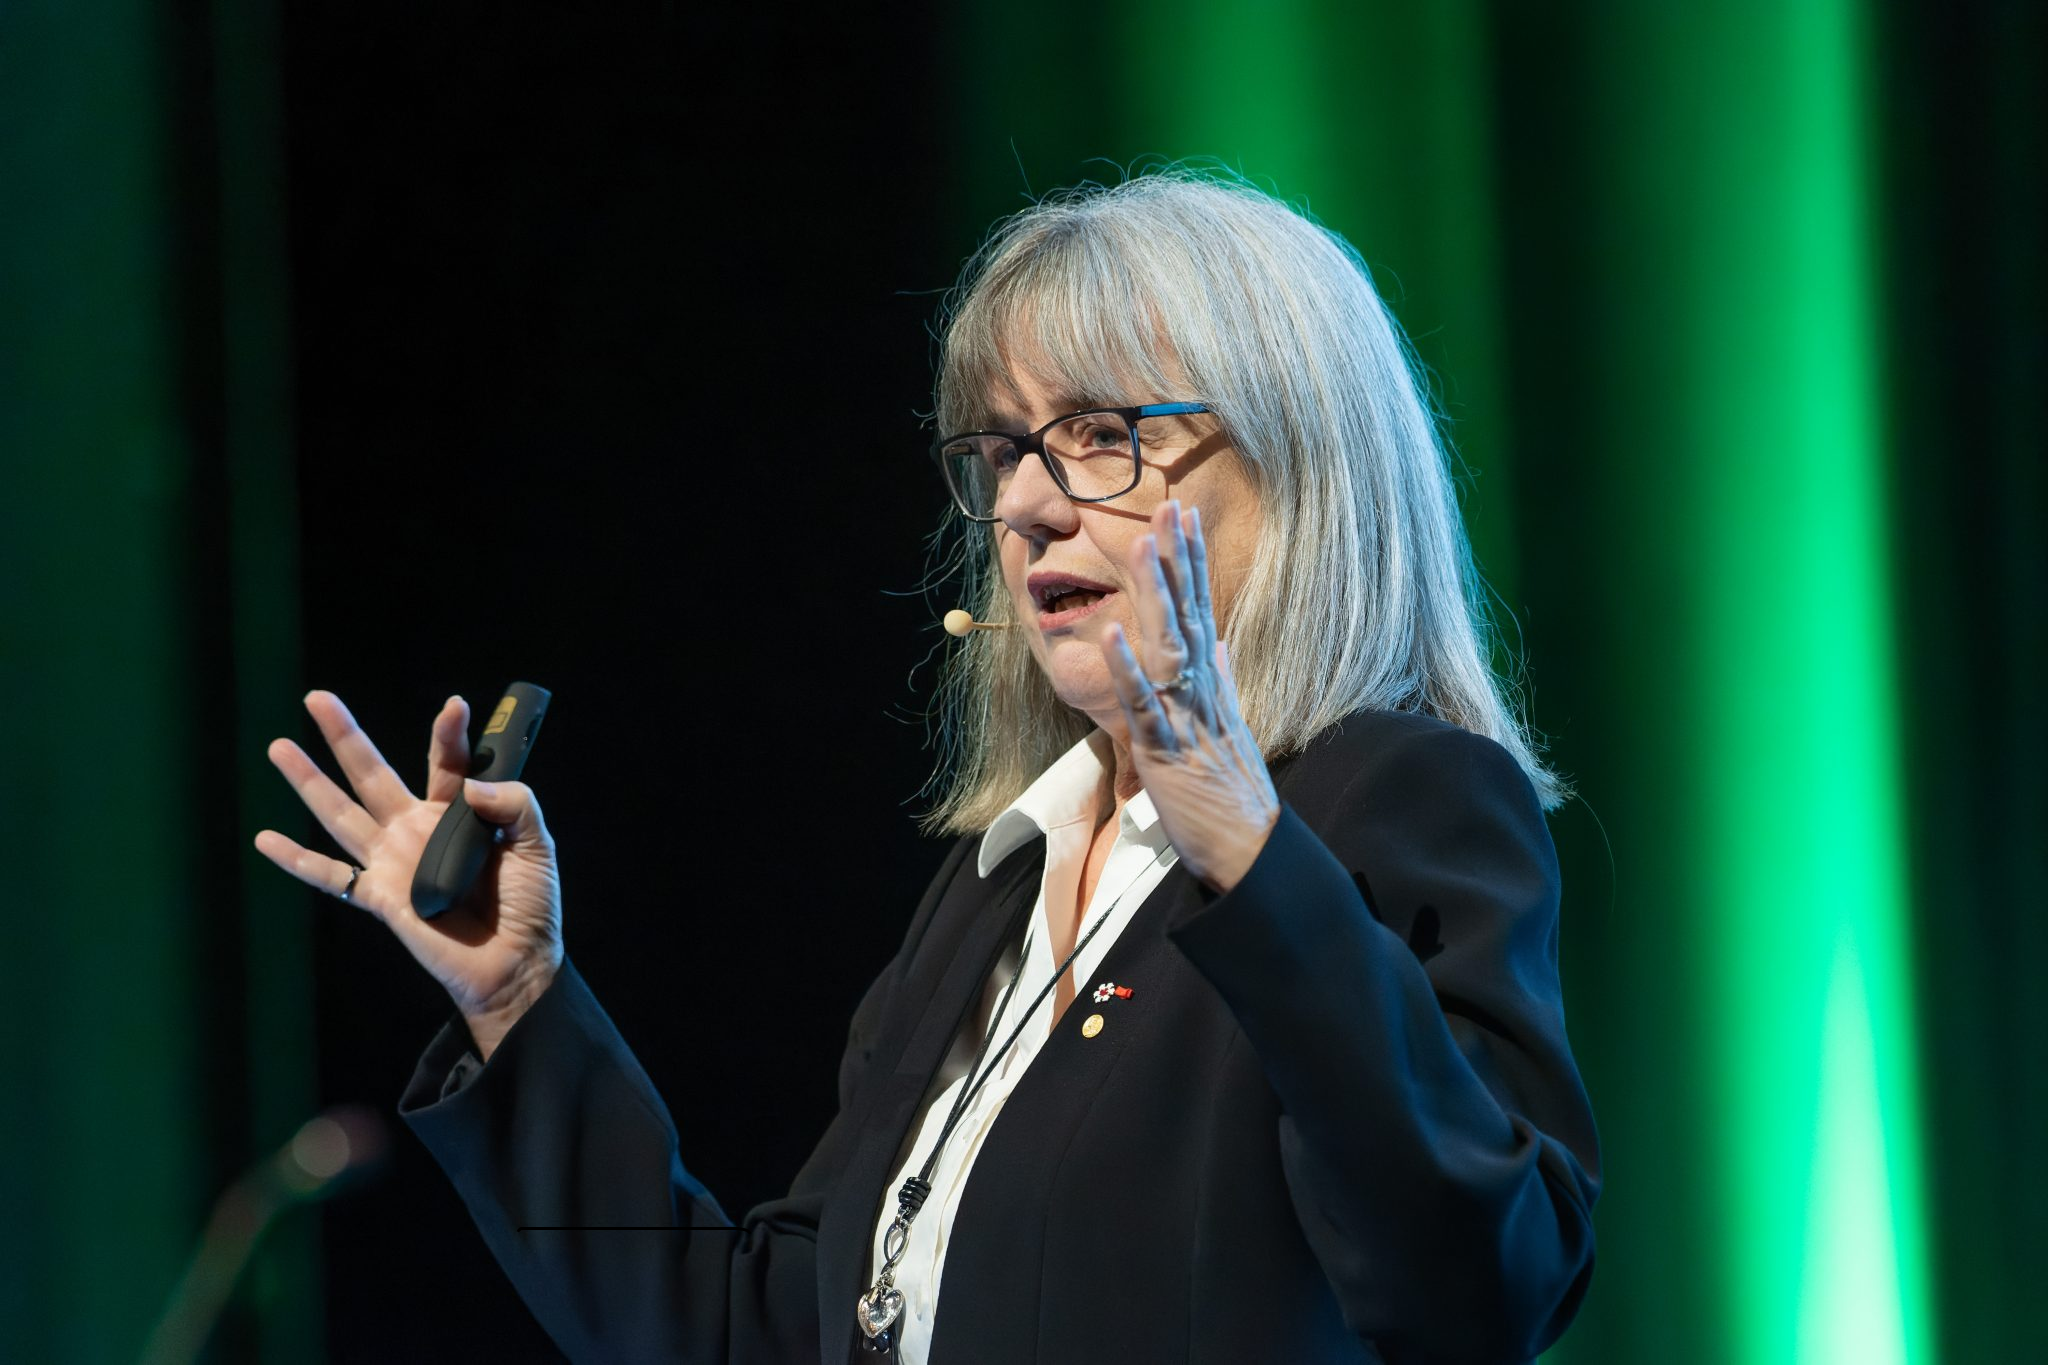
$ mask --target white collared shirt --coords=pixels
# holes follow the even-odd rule
[[[895,1192],[924,1166],[961,1090],[971,1082],[966,1073],[1004,988],[1022,955],[1024,968],[989,1051],[993,1054],[1058,966],[1050,948],[1048,905],[1070,914],[1095,832],[1099,792],[1113,762],[1110,739],[1097,728],[1056,761],[989,826],[979,847],[978,872],[984,879],[1011,853],[1041,834],[1048,840],[1040,892],[1021,943],[1007,946],[963,1035],[957,1039],[939,1071],[940,1090],[926,1111],[889,1185],[871,1247],[866,1286],[883,1264],[882,1242],[896,1211]],[[1047,994],[965,1110],[932,1172],[930,1194],[912,1223],[894,1283],[905,1299],[898,1335],[904,1365],[924,1365],[933,1330],[946,1251],[972,1164],[1008,1097],[1052,1032],[1055,992]],[[1080,924],[1077,940],[1109,906],[1116,907],[1070,968],[1076,1004],[1093,988],[1094,972],[1143,901],[1177,860],[1147,793],[1141,790],[1124,803],[1117,835]]]

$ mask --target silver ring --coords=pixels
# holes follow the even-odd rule
[[[339,899],[344,902],[350,902],[353,888],[363,868],[354,866],[347,884],[339,894]]]
[[[1174,678],[1166,682],[1152,684],[1155,694],[1181,690],[1191,685],[1195,679],[1192,670],[1184,667]]]

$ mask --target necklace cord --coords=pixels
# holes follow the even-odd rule
[[[867,1298],[876,1301],[893,1286],[893,1269],[907,1249],[908,1229],[931,1191],[930,1178],[947,1141],[964,1112],[1049,993],[1064,979],[1072,963],[1107,921],[1128,892],[1128,887],[1099,915],[1020,1016],[985,1070],[981,1065],[1021,977],[1028,958],[1030,935],[1028,931],[1018,964],[997,1005],[989,1025],[966,1074],[972,1084],[963,1087],[919,1173],[906,1181],[898,1193],[899,1208],[884,1238],[885,1262]],[[1170,844],[1152,859],[1154,867],[1171,848]]]

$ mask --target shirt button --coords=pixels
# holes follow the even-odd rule
[[[1084,1022],[1081,1028],[1082,1035],[1087,1038],[1093,1038],[1101,1032],[1104,1025],[1104,1020],[1102,1014],[1091,1014]]]

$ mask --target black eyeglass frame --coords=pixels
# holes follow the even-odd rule
[[[1213,410],[1200,402],[1179,402],[1120,407],[1089,408],[1063,414],[1030,433],[989,430],[959,432],[935,440],[930,453],[958,510],[972,521],[988,525],[1001,519],[998,515],[979,516],[969,510],[961,491],[955,487],[942,452],[952,444],[978,435],[1007,438],[1017,448],[1019,468],[1027,456],[1038,455],[1059,488],[1075,503],[1093,503],[1107,501],[1131,492],[1142,479],[1142,446],[1137,424],[1142,418],[1208,413]],[[1115,492],[1093,497],[1078,497],[1068,485],[1056,462],[1045,448],[1044,434],[1074,418],[1099,414],[1114,415],[1123,418],[1132,440],[1132,477],[1130,483]]]

